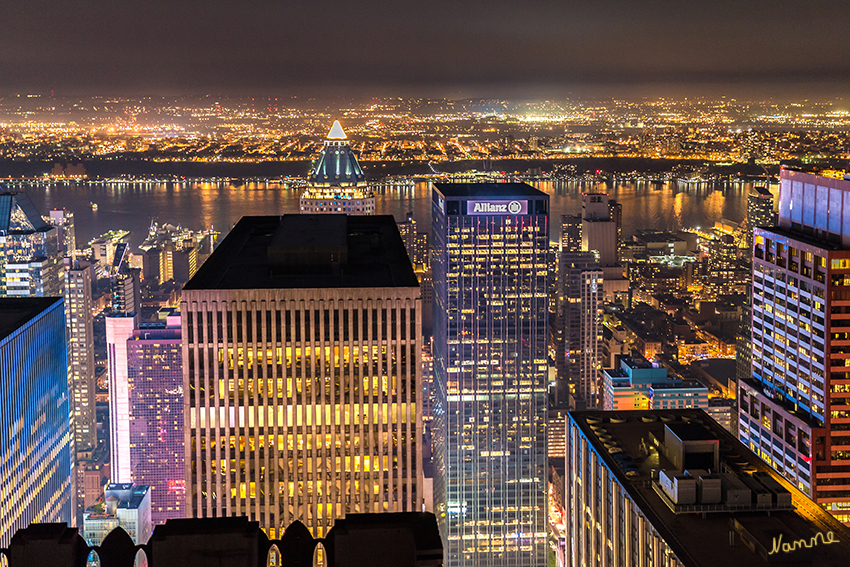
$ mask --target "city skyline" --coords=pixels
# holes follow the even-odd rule
[[[0,566],[131,567],[233,563],[262,567],[714,567],[765,562],[840,567],[850,555],[850,40],[850,2],[838,0],[516,2],[505,0],[310,2],[140,1],[71,3],[45,0],[5,6],[0,29]]]

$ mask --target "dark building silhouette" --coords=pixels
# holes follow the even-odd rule
[[[102,567],[132,567],[138,555],[143,554],[147,559],[149,567],[266,567],[271,564],[280,567],[312,567],[315,554],[321,553],[326,567],[441,567],[443,551],[435,517],[432,513],[406,512],[405,513],[351,514],[336,522],[325,538],[314,538],[301,522],[290,524],[280,540],[269,540],[256,522],[244,517],[236,517],[170,520],[156,527],[148,544],[134,545],[130,537],[121,528],[111,531],[100,546],[89,547],[76,529],[63,523],[33,524],[16,532],[8,549],[0,550],[6,556],[10,567],[84,567],[91,554],[95,554]]]

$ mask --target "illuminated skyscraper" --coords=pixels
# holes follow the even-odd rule
[[[60,248],[56,228],[47,224],[26,195],[22,193],[5,193],[0,190],[0,297],[54,297],[62,295],[62,270]]]
[[[416,222],[413,218],[412,212],[408,212],[405,220],[397,223],[398,229],[406,250],[411,261],[414,265],[422,262],[418,259],[417,241]]]
[[[612,301],[622,298],[629,290],[629,282],[625,278],[622,266],[618,264],[622,245],[622,205],[611,199],[604,193],[584,193],[582,197],[582,215],[561,215],[561,252],[593,252],[596,256],[596,262],[602,271],[605,282],[605,300]]]
[[[441,525],[447,567],[496,565],[535,566],[546,565],[547,541],[547,440],[548,196],[524,183],[489,184],[437,183],[433,192],[434,278],[434,386],[437,390],[432,429],[435,472],[435,510]]]
[[[139,323],[134,315],[113,314],[106,317],[110,399],[111,480],[120,483],[134,483],[150,486],[153,523],[159,524],[170,518],[185,517],[185,478],[183,369],[180,315],[169,315],[163,323]]]
[[[111,307],[113,312],[126,314],[139,313],[141,309],[141,269],[125,269],[118,273],[111,276],[111,297],[112,295]]]
[[[140,323],[127,342],[129,409],[130,468],[133,483],[151,486],[151,517],[154,525],[163,524],[168,518],[181,518],[185,517],[184,412],[181,330],[180,314],[168,315],[165,323]]]
[[[323,150],[310,175],[309,181],[310,185],[301,198],[301,213],[322,213],[358,215],[373,215],[375,211],[375,195],[366,183],[364,173],[351,149],[346,136],[339,122],[335,121],[325,141]]]
[[[705,281],[705,291],[713,297],[720,294],[730,293],[735,285],[739,284],[739,277],[737,257],[738,247],[733,235],[720,233],[708,242],[708,263]]]
[[[49,212],[49,216],[46,219],[48,223],[57,228],[57,233],[60,251],[60,254],[69,257],[73,257],[76,250],[76,244],[74,214],[66,209],[54,209]]]
[[[275,538],[295,519],[302,521],[314,535],[324,537],[336,520],[354,512],[420,511],[424,502],[421,442],[421,308],[419,286],[392,216],[311,215],[243,217],[183,290],[181,312],[183,317],[187,515],[198,517],[247,515]]]
[[[599,385],[601,327],[600,317],[603,295],[603,273],[596,262],[594,254],[589,252],[561,252],[559,261],[556,308],[552,325],[553,336],[552,341],[555,347],[555,363],[558,373],[555,396],[556,405],[560,408],[581,409],[597,409],[601,399]]]
[[[581,216],[575,215],[561,215],[561,251],[566,252],[580,252],[582,249],[582,221]]]
[[[771,227],[775,225],[777,220],[774,210],[774,200],[772,195],[766,187],[754,187],[752,192],[748,195],[746,227],[747,256],[752,257],[754,227]],[[743,307],[743,312],[736,338],[736,384],[751,377],[752,355],[752,285],[746,288],[747,300]]]
[[[774,201],[773,196],[766,187],[756,186],[748,196],[747,207],[747,217],[746,221],[747,231],[747,242],[750,248],[752,247],[754,227],[770,227],[776,224],[776,216],[774,212]]]
[[[136,318],[133,314],[111,314],[105,318],[108,366],[109,411],[110,423],[110,464],[111,468],[110,481],[114,483],[132,483],[130,428],[130,402],[127,349],[127,342],[135,330]]]
[[[0,547],[7,548],[16,530],[27,527],[30,522],[72,522],[72,446],[65,318],[63,298],[1,298],[0,303],[0,440],[0,461],[3,465],[0,481]]]
[[[67,257],[66,262],[64,290],[66,326],[68,343],[67,348],[69,369],[68,374],[68,384],[72,410],[72,434],[74,441],[76,485],[76,509],[74,513],[80,526],[83,512],[88,503],[85,497],[85,472],[93,451],[97,446],[97,436],[95,402],[95,392],[96,388],[94,352],[92,284],[94,277],[93,267],[88,263],[75,261]]]
[[[850,179],[835,179],[784,169],[780,176],[779,226],[754,228],[752,307],[752,366],[750,375],[739,383],[739,436],[742,441],[842,522],[850,522],[850,366]]]
[[[609,213],[609,218],[615,223],[616,229],[616,238],[618,257],[619,259],[619,253],[623,246],[622,225],[622,219],[623,215],[622,204],[613,199],[609,199],[608,203]]]
[[[618,211],[618,207],[611,206],[608,195],[603,193],[587,193],[582,195],[582,221],[581,234],[583,251],[592,251],[597,254],[601,265],[615,265],[618,261],[618,223],[610,216],[612,212]]]
[[[65,314],[68,336],[69,385],[73,411],[73,433],[76,453],[91,452],[97,445],[97,437],[95,407],[95,371],[94,352],[92,282],[94,278],[93,268],[89,263],[77,261],[68,266],[64,273],[65,279],[64,291],[65,301]]]

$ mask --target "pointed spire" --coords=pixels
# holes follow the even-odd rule
[[[347,139],[346,135],[343,130],[338,120],[335,120],[333,126],[328,134],[327,139],[332,140],[343,140]]]

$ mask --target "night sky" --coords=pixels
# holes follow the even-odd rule
[[[771,1],[753,0],[610,0],[409,2],[402,0],[311,1],[293,0],[82,0],[8,0],[0,10],[0,93],[54,91],[58,94],[184,94],[219,93],[280,95],[333,93],[444,96],[538,96],[571,92],[598,95],[705,93],[719,89],[735,93],[807,95],[850,96],[850,0]]]

